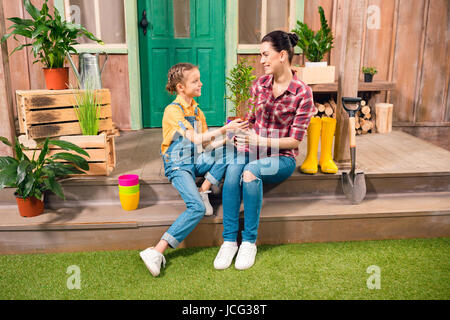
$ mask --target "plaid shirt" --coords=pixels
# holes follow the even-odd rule
[[[278,97],[274,99],[272,85],[273,79],[273,75],[265,75],[256,80],[251,89],[251,97],[250,102],[253,106],[248,115],[249,123],[253,123],[253,128],[257,134],[263,137],[276,138],[292,137],[302,142],[311,118],[316,110],[313,100],[312,89],[299,79],[298,79],[294,73],[293,77],[286,91]],[[299,154],[298,149],[283,149],[277,150],[273,149],[267,151],[267,156],[286,156],[295,157]]]

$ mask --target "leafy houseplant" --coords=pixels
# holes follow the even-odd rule
[[[60,198],[65,199],[64,193],[60,184],[55,178],[72,174],[81,174],[85,173],[74,166],[76,166],[84,170],[89,170],[89,166],[86,160],[78,155],[66,152],[60,152],[47,157],[50,151],[49,146],[52,145],[59,147],[64,150],[73,151],[82,155],[89,157],[88,153],[71,142],[59,140],[50,140],[47,138],[41,145],[40,155],[35,159],[36,149],[31,159],[26,155],[25,151],[29,150],[15,138],[14,150],[15,152],[15,157],[4,156],[0,158],[0,188],[10,187],[16,189],[15,194],[19,209],[20,215],[28,217],[35,216],[43,212],[44,208],[42,198],[44,192],[48,190],[54,193]],[[4,137],[0,137],[0,141],[11,147],[12,143]],[[32,204],[36,205],[31,212],[26,212],[26,207]],[[57,162],[57,160],[61,160],[68,163]]]
[[[328,25],[324,12],[323,8],[319,5],[319,12],[320,16],[321,26],[320,30],[315,34],[306,24],[300,21],[297,21],[297,28],[291,31],[298,35],[299,39],[297,44],[302,50],[304,54],[308,61],[313,62],[319,62],[323,60],[325,54],[329,52],[333,47],[333,37],[332,32]]]
[[[364,81],[367,82],[372,82],[373,78],[373,77],[377,72],[376,68],[372,67],[362,67],[362,71],[364,75]]]
[[[80,25],[71,23],[63,19],[55,6],[54,11],[54,16],[49,14],[48,0],[44,1],[40,11],[32,4],[30,0],[23,0],[23,4],[32,19],[24,19],[17,17],[7,19],[14,24],[8,29],[13,29],[12,32],[4,35],[1,40],[3,42],[12,36],[18,42],[17,35],[25,37],[29,42],[18,46],[13,50],[11,54],[24,48],[31,46],[33,54],[35,59],[34,63],[41,62],[44,66],[44,74],[46,78],[47,89],[67,89],[68,77],[68,68],[64,68],[66,52],[73,53],[78,53],[73,46],[80,43],[76,40],[79,36],[84,36],[100,44],[104,44],[101,40],[97,38]],[[51,75],[56,73],[61,83],[53,83],[51,79]]]
[[[229,99],[233,104],[233,109],[230,111],[234,112],[236,117],[244,117],[245,110],[246,104],[248,104],[251,97],[250,93],[250,89],[252,85],[253,80],[256,78],[253,74],[254,68],[248,63],[247,59],[241,59],[237,64],[230,72],[230,76],[226,78],[226,84],[231,94],[225,98]],[[247,105],[248,108],[252,108],[254,106]],[[229,121],[232,117],[228,117]]]

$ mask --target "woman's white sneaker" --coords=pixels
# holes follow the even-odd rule
[[[157,251],[152,247],[151,248],[144,249],[146,250],[140,252],[140,256],[141,258],[144,262],[147,268],[154,277],[156,277],[160,274],[161,264],[165,267],[166,262],[165,258],[161,253]]]
[[[214,268],[220,270],[226,269],[230,266],[235,255],[238,250],[237,242],[233,242],[225,241],[220,248],[220,249],[214,261]]]
[[[242,242],[237,255],[235,264],[235,268],[239,270],[244,270],[249,268],[253,266],[255,259],[257,251],[257,247],[254,243],[246,242]]]

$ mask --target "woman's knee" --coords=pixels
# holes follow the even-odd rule
[[[243,173],[242,178],[244,182],[251,182],[257,179],[258,179],[253,173],[253,172],[249,170],[245,170]]]

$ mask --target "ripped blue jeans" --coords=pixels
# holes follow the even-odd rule
[[[223,235],[224,241],[237,241],[239,226],[239,212],[242,199],[244,206],[244,228],[242,232],[242,241],[254,243],[256,242],[263,197],[263,183],[267,183],[272,184],[279,183],[290,177],[295,170],[296,164],[295,158],[283,156],[279,157],[268,157],[249,162],[247,155],[245,163],[241,165],[242,161],[229,165],[226,172],[222,194],[223,200]],[[246,183],[242,178],[244,171],[250,171],[257,179]]]

